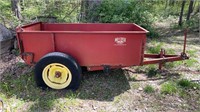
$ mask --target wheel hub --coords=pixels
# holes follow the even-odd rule
[[[68,86],[70,83],[72,79],[72,75],[70,70],[64,65],[59,63],[52,63],[48,65],[44,68],[42,75],[44,82],[50,87],[56,89],[62,89]]]
[[[55,77],[58,78],[62,77],[61,76],[61,72],[60,71],[56,71],[55,73]]]

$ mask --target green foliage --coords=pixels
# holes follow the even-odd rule
[[[154,72],[157,72],[156,67],[157,69],[157,65],[153,64],[150,64],[150,65],[136,66],[134,66],[135,71],[139,73],[141,72],[145,73],[143,72],[148,73],[146,74],[150,77],[154,76],[156,75],[151,75],[151,71]],[[152,73],[154,74],[156,73]]]
[[[190,57],[197,57],[196,53],[197,55],[197,50],[187,50],[187,54],[188,53]]]
[[[130,89],[130,86],[122,70],[118,70],[107,76],[103,75],[102,76],[103,72],[98,72],[89,74],[89,73],[84,75],[84,79],[80,88],[76,91],[70,91],[65,89],[63,90],[57,90],[47,89],[43,90],[40,88],[36,86],[33,73],[23,74],[25,75],[19,74],[21,75],[3,74],[3,75],[0,82],[0,98],[2,98],[7,106],[10,105],[10,107],[13,111],[17,111],[23,108],[25,112],[26,111],[52,111],[52,109],[55,109],[55,111],[62,111],[71,108],[72,106],[79,107],[82,102],[82,100],[91,100],[91,99],[99,101],[110,101],[116,96],[120,96],[123,91],[126,91]],[[139,83],[134,81],[135,87],[140,87]],[[24,66],[22,63],[17,63],[18,68]]]
[[[178,89],[175,82],[169,81],[170,82],[166,82],[161,85],[161,93],[166,94],[171,94],[169,95],[175,94],[178,90]]]
[[[138,0],[102,0],[99,5],[94,5],[95,8],[87,8],[87,5],[86,5],[84,10],[82,10],[82,0],[60,0],[61,1],[55,0],[20,0],[20,4],[21,10],[20,14],[22,15],[22,20],[18,20],[18,18],[16,18],[11,10],[11,0],[0,0],[0,22],[8,26],[13,28],[18,25],[33,22],[38,20],[41,21],[48,21],[50,18],[40,18],[43,17],[53,17],[58,22],[91,22],[114,23],[135,23],[145,28],[150,31],[148,34],[149,37],[154,38],[159,36],[155,30],[152,23],[156,20],[162,20],[168,17],[173,17],[176,19],[179,17],[182,1],[167,2],[170,0],[156,0],[150,1],[146,0],[142,1]],[[197,13],[196,15],[192,16],[190,20],[184,23],[181,28],[189,27],[190,28],[198,28],[198,27],[199,17]],[[187,1],[184,11],[184,15],[187,14],[187,6],[189,5],[189,1]],[[85,1],[83,0],[86,4],[90,4],[94,3],[94,1]],[[194,10],[195,11],[198,4],[194,4]],[[85,20],[80,19],[82,15],[85,16]],[[94,20],[95,17],[95,22]]]
[[[197,15],[191,17],[191,19],[185,22],[185,27],[189,28],[190,29],[198,29],[199,27],[199,17],[200,17],[197,13]]]
[[[129,80],[132,81],[136,81],[137,80],[136,77],[137,76],[133,76],[132,78],[131,76]]]
[[[2,0],[4,1],[0,1],[0,22],[1,22],[9,27],[15,27],[21,24],[24,24],[37,21],[48,21],[50,17],[51,18],[55,18],[56,20],[56,22],[78,22],[78,17],[80,9],[80,1],[74,0],[76,1],[68,0],[59,1],[55,0],[24,0],[20,1],[21,12],[20,13],[22,16],[22,20],[18,20],[18,18],[14,16],[14,15],[11,9],[11,1],[9,0]]]
[[[147,73],[148,77],[152,77],[157,75],[157,71],[156,68],[150,68]]]
[[[184,97],[188,97],[189,93],[187,93],[191,91],[187,91],[192,89],[195,90],[197,89],[198,92],[200,88],[200,85],[197,83],[191,81],[187,79],[181,79],[177,81],[176,84],[177,82],[177,88],[178,86],[179,90],[178,92],[180,96],[186,98]]]
[[[144,68],[144,72],[145,71],[147,76],[149,77],[147,78],[161,78],[161,75],[159,71],[158,70],[158,66],[154,64],[150,65],[146,65],[147,68]]]
[[[103,0],[103,1],[95,13],[89,13],[89,16],[92,17],[98,17],[99,21],[99,22],[106,23],[135,23],[145,28],[150,31],[151,35],[151,37],[155,37],[159,35],[157,34],[152,26],[153,21],[155,20],[152,11],[153,11],[153,7],[151,7],[152,3],[150,2],[143,3],[142,1],[132,0]],[[90,21],[90,18],[86,18],[89,19]]]
[[[164,67],[167,68],[173,68],[178,66],[184,63],[181,61],[176,61],[174,62],[168,62],[164,64]]]
[[[152,17],[152,16],[150,12],[151,8],[150,9],[150,4],[144,4],[143,2],[130,0],[126,1],[122,0],[113,0],[107,1],[109,0],[104,0],[99,9],[100,19],[101,22],[115,22],[113,23],[120,22],[134,22],[141,25],[147,26],[153,22],[153,20],[147,19]]]
[[[144,89],[144,92],[147,93],[151,93],[155,92],[154,88],[150,85],[146,85]]]
[[[179,16],[182,4],[182,0],[154,0],[154,3],[152,3],[152,7],[154,7],[154,12],[156,12],[155,15],[159,18],[163,18],[160,20],[167,18],[171,16],[176,17],[178,17]],[[186,2],[184,10],[184,15],[186,15],[188,11],[188,8],[190,0],[186,0]],[[172,1],[174,2],[171,2]]]
[[[181,29],[185,30],[187,28],[192,30],[197,29],[199,28],[199,24],[200,20],[199,22],[200,15],[198,14],[194,15],[191,15],[191,17],[188,21],[184,20],[186,19],[184,18],[182,26],[181,26],[177,23],[172,25],[171,27],[174,29]]]
[[[66,98],[67,98],[71,100],[76,99],[79,95],[80,94],[72,91],[70,91],[66,94]]]
[[[189,58],[191,59],[185,60],[185,64],[187,67],[191,67],[198,63],[199,62],[195,59],[193,58]]]
[[[171,48],[170,49],[166,49],[166,54],[175,54],[175,50]]]
[[[19,68],[23,68],[27,65],[23,62],[17,62],[16,64]]]
[[[199,17],[198,16],[193,16],[190,20],[186,21],[183,21],[183,22],[182,26],[180,26],[177,24],[172,25],[172,28],[175,29],[183,29],[183,30],[187,28],[190,29],[195,30],[193,29],[198,29],[199,27]]]
[[[156,7],[159,7],[157,9],[158,15],[162,17],[162,18],[166,18],[170,16],[178,16],[180,14],[181,2],[177,1],[176,0],[176,5],[171,5],[165,6],[162,4],[160,4]],[[160,10],[160,11],[158,10],[162,8],[164,10]]]
[[[155,41],[154,40],[152,44],[155,45],[150,47],[149,47],[147,51],[149,53],[157,54],[161,52],[160,51],[163,45],[163,43],[158,43]]]
[[[140,86],[141,85],[137,82],[133,82],[131,86],[131,88],[136,89],[138,89]]]
[[[12,51],[12,55],[13,54],[17,56],[21,55],[20,54],[20,50],[18,49],[12,49],[11,53]]]
[[[11,1],[9,0],[0,0],[0,23],[2,23],[8,26],[9,27],[13,28],[15,26],[21,23],[17,20],[17,19],[13,14],[11,10]]]
[[[180,86],[185,88],[190,87],[191,83],[189,80],[185,79],[182,79],[178,81],[178,85],[180,85]]]
[[[30,1],[24,1],[24,2],[23,6],[25,10],[22,11],[23,16],[26,17],[27,20],[30,20],[36,18],[40,20],[42,19],[44,21],[46,20],[41,18],[37,18],[38,16],[47,17],[55,17],[58,23],[59,22],[77,22],[77,11],[80,10],[80,6],[78,1],[70,1],[66,0],[60,1],[51,0],[47,1],[39,0],[34,0]]]
[[[10,8],[11,9],[10,3],[9,0],[1,0],[0,3],[0,8],[1,14],[0,12],[1,18],[2,20],[3,18],[8,16],[9,17],[13,16],[9,14],[11,14]]]
[[[200,89],[200,85],[197,83],[191,81],[187,79],[182,79],[175,81],[171,80],[162,84],[161,87],[161,93],[164,94],[168,94],[172,95],[177,93],[181,96],[183,97],[187,96],[188,92],[187,90],[190,89]]]
[[[183,65],[184,63],[184,66],[189,67],[193,67],[197,65],[198,68],[198,63],[199,63],[195,58],[191,57],[190,58],[190,59],[182,61],[170,62],[164,64],[165,67],[167,68],[171,68],[176,67],[180,65]],[[192,53],[193,51],[190,53],[188,53],[193,55],[191,56],[195,56],[196,55]]]
[[[196,89],[200,88],[200,84],[199,86],[197,83],[192,82],[187,79],[180,79],[177,83],[180,87],[189,89],[189,88],[193,89],[196,88]]]

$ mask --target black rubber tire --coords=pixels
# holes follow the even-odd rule
[[[49,53],[40,59],[40,60],[35,66],[34,75],[35,73],[35,79],[37,86],[42,87],[44,89],[48,87],[43,80],[42,75],[43,69],[48,65],[52,63],[59,63],[64,65],[71,71],[72,75],[72,80],[70,84],[66,88],[68,89],[77,90],[80,84],[81,78],[81,68],[75,60],[76,59],[74,59],[70,56],[66,54],[59,52],[51,52],[53,53]]]

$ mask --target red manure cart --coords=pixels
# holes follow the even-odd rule
[[[22,59],[29,65],[35,65],[35,79],[38,86],[45,87],[49,87],[55,89],[62,89],[64,88],[77,89],[79,86],[81,78],[81,68],[86,67],[88,71],[101,70],[108,72],[110,69],[119,68],[130,66],[138,66],[148,64],[154,64],[158,63],[160,70],[163,63],[166,62],[188,59],[187,55],[185,54],[186,36],[185,37],[184,48],[183,52],[179,55],[169,55],[165,54],[164,50],[161,50],[160,54],[144,54],[144,52],[146,41],[146,35],[148,31],[141,27],[135,24],[128,24],[124,23],[116,24],[106,23],[108,24],[98,23],[75,23],[59,24],[45,23],[39,22],[37,23],[31,24],[20,27],[17,28],[17,37]],[[146,58],[152,58],[147,60]]]

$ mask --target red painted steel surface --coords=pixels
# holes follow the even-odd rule
[[[38,62],[45,54],[56,51],[66,53],[70,55],[75,58],[78,63],[82,66],[92,67],[96,67],[105,65],[114,66],[124,66],[141,65],[143,61],[144,55],[144,48],[146,40],[146,34],[148,31],[135,24],[59,24],[37,23],[33,23],[35,24],[27,25],[17,29],[18,41],[21,53],[28,52],[33,53],[33,62]],[[23,58],[27,64],[31,64],[31,57],[27,55],[28,56],[23,56]]]

